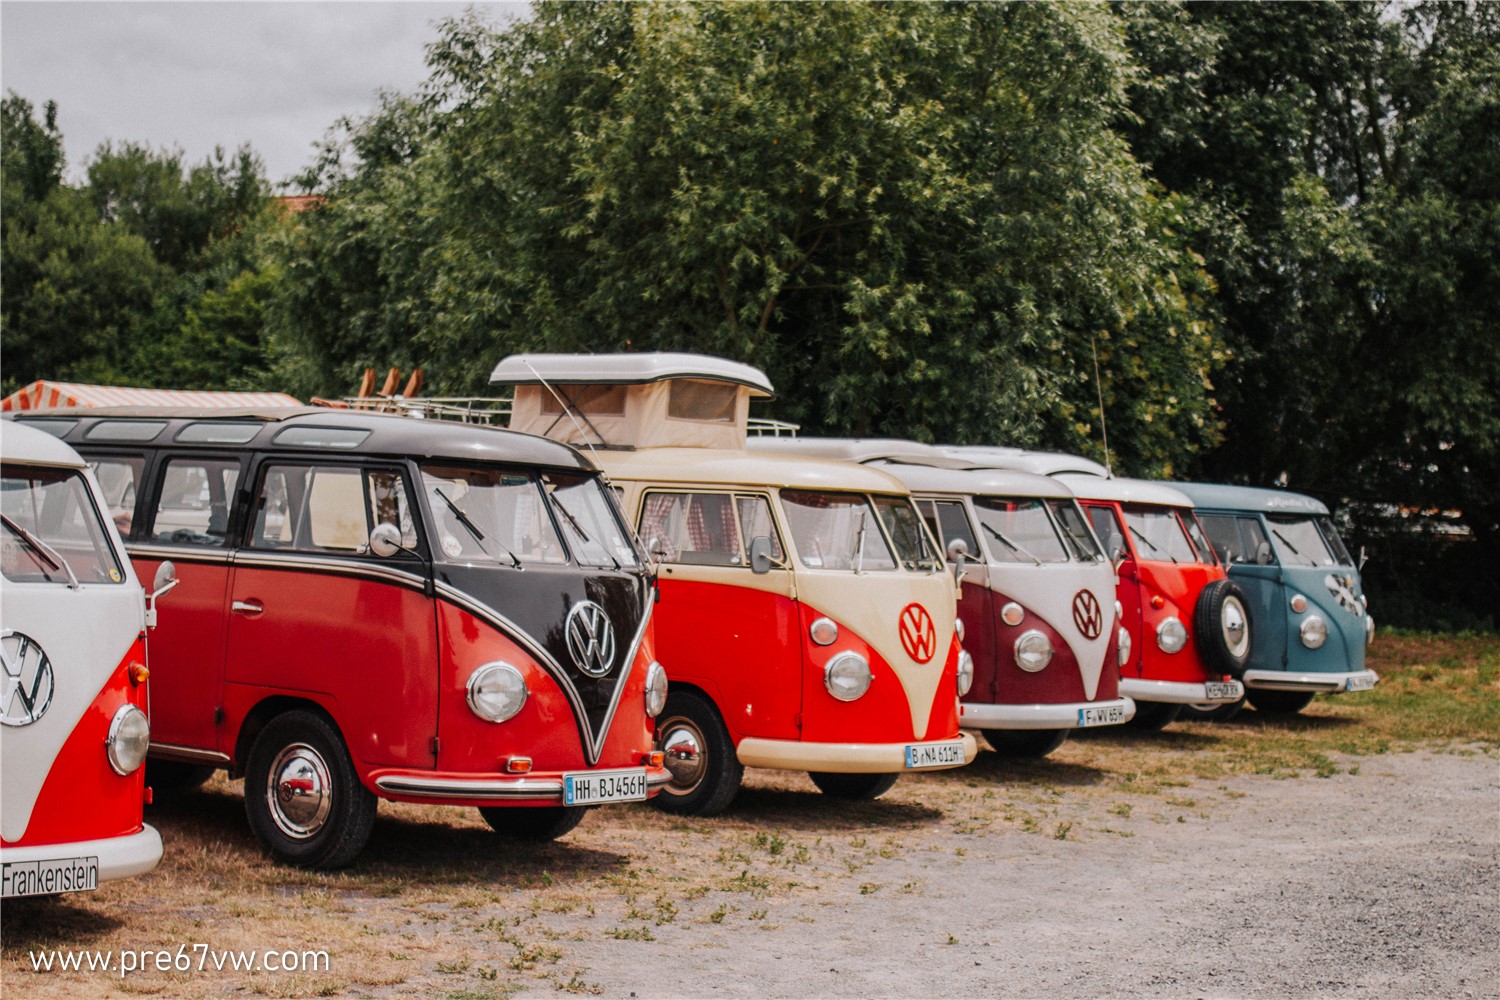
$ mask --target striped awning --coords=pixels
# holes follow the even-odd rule
[[[70,407],[165,406],[209,408],[237,407],[241,408],[297,406],[302,404],[296,398],[282,393],[264,392],[202,391],[165,390],[66,383],[39,380],[0,400],[0,411],[48,409]]]

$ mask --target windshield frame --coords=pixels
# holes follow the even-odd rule
[[[29,464],[24,462],[6,462],[3,467],[4,478],[36,483],[39,475],[51,479],[42,486],[63,486],[68,492],[65,499],[74,505],[73,517],[82,522],[83,538],[65,539],[40,527],[36,522],[37,488],[27,485],[32,517],[31,524],[12,517],[12,511],[4,511],[7,522],[14,521],[15,529],[8,524],[1,530],[7,546],[15,545],[26,551],[32,548],[31,537],[43,546],[39,552],[25,557],[37,567],[21,576],[4,574],[7,583],[77,586],[95,584],[109,586],[124,584],[127,580],[122,555],[110,532],[89,477],[82,469]],[[87,553],[78,550],[78,545],[86,542],[93,552],[89,565],[77,565],[76,558]],[[39,565],[38,554],[46,561],[60,560],[61,564],[51,571]]]
[[[1265,515],[1265,520],[1269,538],[1278,563],[1285,568],[1308,568],[1327,569],[1341,565],[1338,556],[1330,547],[1322,529],[1317,523],[1318,515],[1281,513]],[[1326,561],[1313,561],[1309,559],[1307,544],[1316,542],[1317,555],[1325,557]]]
[[[784,487],[776,491],[777,514],[786,528],[786,540],[794,550],[798,570],[859,573],[916,572],[924,574],[941,570],[941,562],[937,562],[934,570],[908,568],[898,555],[901,550],[890,536],[876,501],[877,496],[905,502],[921,530],[928,546],[933,544],[919,513],[912,503],[910,494],[872,494],[864,491],[803,487]],[[855,506],[862,506],[868,517],[863,523],[864,545],[862,553],[856,549],[859,530],[854,527],[847,540],[852,548],[846,555],[841,552],[814,556],[811,550],[818,547],[819,539],[804,535],[792,510],[798,506],[816,507],[789,502],[787,497],[800,495],[826,497]],[[876,551],[872,544],[876,540],[884,551]],[[810,558],[820,559],[818,564],[808,562]],[[831,560],[835,565],[821,564]],[[813,545],[804,545],[810,538]]]

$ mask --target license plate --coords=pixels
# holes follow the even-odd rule
[[[1080,708],[1078,712],[1078,720],[1077,724],[1079,728],[1102,725],[1122,724],[1126,721],[1124,707],[1120,705]]]
[[[579,806],[613,802],[641,801],[647,799],[647,778],[645,768],[636,770],[564,773],[564,806]]]
[[[1368,674],[1364,674],[1348,678],[1345,683],[1345,690],[1349,692],[1369,690],[1375,686],[1376,678]]]
[[[1239,682],[1206,682],[1205,687],[1205,693],[1207,701],[1237,701],[1243,694],[1243,690]]]
[[[909,745],[905,746],[905,768],[915,769],[942,766],[957,765],[964,764],[964,741],[959,740],[950,742]]]
[[[97,856],[91,856],[16,863],[5,863],[0,871],[0,898],[24,896],[63,893],[98,889],[99,883],[99,862]]]

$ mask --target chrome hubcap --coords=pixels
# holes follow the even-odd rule
[[[332,789],[327,763],[316,750],[305,744],[295,744],[285,748],[278,754],[269,771],[266,796],[270,814],[280,831],[289,837],[300,840],[312,837],[324,826],[332,806]]]
[[[1224,603],[1222,613],[1222,626],[1226,645],[1233,656],[1239,658],[1245,656],[1248,650],[1249,637],[1245,610],[1237,598],[1230,597]]]
[[[682,794],[690,791],[700,783],[704,771],[703,748],[704,742],[701,732],[688,720],[676,718],[667,722],[663,727],[659,747],[664,753],[664,763],[671,777],[666,791]]]

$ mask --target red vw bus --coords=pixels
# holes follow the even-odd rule
[[[956,635],[955,586],[905,487],[881,470],[841,462],[747,454],[744,448],[749,397],[772,394],[764,374],[749,366],[693,354],[521,355],[502,360],[491,382],[516,386],[511,426],[594,448],[659,570],[658,649],[670,679],[670,693],[656,730],[672,778],[656,805],[674,812],[709,815],[729,806],[747,766],[804,770],[826,794],[851,798],[878,797],[907,771],[961,766],[975,756],[975,740],[959,730],[958,699],[972,681],[972,663]]]
[[[502,835],[548,840],[572,829],[592,805],[647,799],[668,779],[653,741],[652,718],[665,703],[666,677],[656,662],[650,622],[655,594],[630,534],[592,465],[574,450],[539,438],[489,428],[308,408],[253,410],[138,409],[61,411],[25,418],[74,444],[104,480],[138,572],[149,573],[165,558],[178,564],[180,578],[154,658],[152,758],[166,762],[226,769],[245,778],[245,806],[251,827],[275,858],[298,865],[330,869],[353,861],[370,836],[378,798],[474,807]]]
[[[146,613],[141,589],[116,533],[104,515],[105,505],[94,477],[74,450],[38,430],[8,422],[0,423],[0,653],[5,688],[0,695],[0,828],[0,898],[96,889],[101,882],[148,872],[160,859],[163,845],[156,829],[143,823],[143,765],[150,737],[145,654]]]

